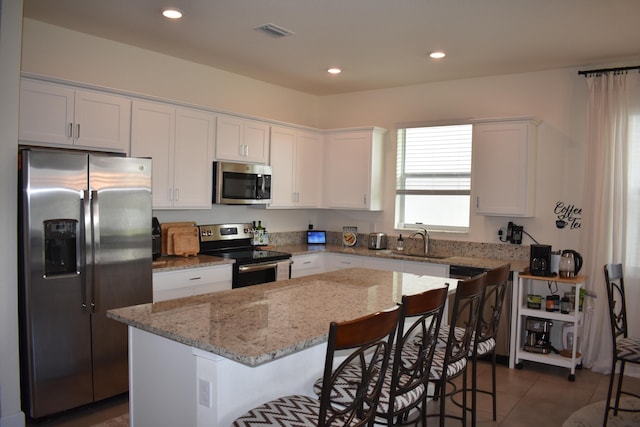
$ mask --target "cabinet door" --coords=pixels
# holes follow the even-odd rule
[[[420,275],[426,275],[440,277],[449,277],[449,265],[445,264],[429,263],[425,262],[413,261],[403,261],[403,272],[415,274]]]
[[[249,120],[244,122],[244,143],[245,147],[244,152],[244,161],[254,163],[269,164],[269,136],[270,126],[265,123],[258,122],[258,121]]]
[[[365,209],[368,207],[368,185],[370,173],[370,134],[360,132],[358,133],[334,134],[330,136],[326,148],[325,179],[326,184],[325,197],[327,208]]]
[[[295,172],[296,152],[296,131],[292,129],[277,127],[272,127],[271,132],[270,157],[273,170],[272,177],[272,202],[268,207],[288,208],[295,207],[294,198],[295,200],[294,176]]]
[[[130,144],[131,100],[116,96],[92,92],[76,91],[75,96],[75,135],[75,144],[81,146],[119,151],[128,153]]]
[[[243,120],[237,118],[225,116],[218,116],[216,129],[215,152],[216,159],[223,160],[241,160],[243,156],[243,131],[244,127]]]
[[[131,100],[110,94],[76,90],[70,87],[22,79],[21,85],[19,136],[21,141],[54,144],[74,145],[91,148],[129,153],[130,143]]]
[[[293,262],[291,272],[291,277],[294,278],[301,277],[324,272],[324,254],[317,254],[310,254],[294,256],[292,258]]]
[[[322,206],[322,192],[324,156],[323,136],[309,132],[299,132],[297,136],[295,166],[295,194],[296,206],[306,208]]]
[[[177,109],[176,114],[174,161],[174,207],[187,208],[211,208],[212,200],[212,157],[214,126],[214,116],[206,112],[184,109]]]
[[[401,260],[387,259],[371,257],[364,257],[364,262],[363,267],[368,268],[389,271],[395,271],[399,272],[403,271],[402,262]]]
[[[193,268],[173,271],[159,272],[153,272],[153,301],[156,302],[164,300],[184,297],[223,290],[229,290],[232,286],[232,269],[231,265]]]
[[[219,116],[217,121],[216,138],[216,159],[254,163],[260,163],[267,164],[269,159],[269,125],[261,122],[227,116]]]
[[[20,92],[19,139],[23,141],[64,144],[73,144],[73,126],[74,90],[65,87],[26,80],[22,80]]]
[[[345,255],[333,253],[334,254],[330,254],[328,270],[331,271],[342,269],[359,267],[363,267],[364,263],[364,257],[360,256],[352,255]]]
[[[477,214],[504,216],[534,216],[535,189],[536,147],[536,124],[528,121],[522,122],[502,122],[474,124],[472,156],[472,183],[474,191],[475,210]]]
[[[154,209],[169,208],[173,206],[174,193],[173,184],[173,170],[175,127],[175,108],[161,104],[138,101],[134,101],[132,115],[131,155],[135,157],[152,157],[152,204]]]

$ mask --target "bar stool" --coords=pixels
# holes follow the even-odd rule
[[[466,426],[467,410],[467,394],[464,392],[461,406],[463,414],[459,417],[445,413],[446,396],[453,396],[457,391],[451,380],[461,375],[463,379],[463,390],[467,390],[467,383],[466,372],[468,356],[470,354],[472,341],[476,331],[485,292],[487,273],[483,273],[472,278],[458,282],[453,307],[450,326],[456,326],[445,328],[449,331],[444,345],[436,348],[429,381],[435,384],[434,400],[439,400],[440,410],[439,414],[429,414],[428,416],[439,416],[440,427],[445,427],[445,418],[454,418],[462,421],[462,425]],[[448,383],[453,388],[448,394],[446,390]]]
[[[233,427],[270,426],[333,426],[337,425],[362,426],[372,425],[390,357],[392,347],[400,316],[401,305],[353,320],[330,324],[324,370],[322,391],[319,399],[301,395],[286,396],[268,402],[249,411],[234,421]],[[353,396],[346,406],[333,404],[330,398],[336,389],[336,380],[344,369],[352,369],[358,372],[358,382]],[[351,350],[344,360],[341,357],[341,350]],[[342,360],[337,368],[333,369],[335,360]]]
[[[506,264],[487,272],[485,293],[478,320],[477,329],[473,336],[471,350],[469,357],[472,362],[472,384],[471,389],[458,390],[458,392],[472,392],[471,412],[472,418],[472,426],[477,426],[477,393],[489,394],[492,398],[492,409],[493,421],[497,420],[496,362],[496,337],[502,313],[503,304],[509,280],[510,264]],[[492,378],[491,390],[479,388],[477,382],[477,365],[478,359],[487,356],[491,357]],[[448,327],[442,327],[440,335],[441,340],[446,339]],[[463,406],[458,402],[454,401],[459,406]]]
[[[613,408],[613,415],[617,417],[618,411],[635,412],[640,412],[640,410],[625,409],[620,407],[620,398],[622,394],[640,399],[639,395],[625,391],[622,387],[626,362],[640,364],[640,337],[628,337],[626,302],[622,264],[608,264],[604,266],[604,271],[609,308],[612,337],[612,347],[613,357],[604,416],[603,427],[607,426],[609,412]],[[615,373],[618,362],[620,367],[616,389],[615,404],[611,406],[611,397],[615,380]]]

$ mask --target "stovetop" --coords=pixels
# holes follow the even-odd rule
[[[291,258],[291,254],[287,253],[269,250],[262,250],[251,247],[249,248],[240,248],[232,250],[224,250],[200,251],[202,254],[220,257],[227,259],[234,259],[238,263],[264,262],[282,260]]]
[[[287,253],[261,249],[252,245],[253,237],[251,230],[251,224],[219,224],[215,225],[203,225],[199,226],[200,232],[200,253],[230,259],[236,260],[236,264],[243,264],[282,260],[291,258],[291,254]]]

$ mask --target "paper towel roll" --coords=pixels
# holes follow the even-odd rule
[[[290,276],[290,266],[291,262],[287,259],[288,260],[280,261],[277,264],[276,275],[276,281],[287,280],[289,280]]]

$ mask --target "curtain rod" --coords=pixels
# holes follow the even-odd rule
[[[640,66],[630,66],[628,67],[609,68],[605,69],[598,69],[586,71],[578,71],[578,75],[598,74],[613,72],[623,71],[639,69],[640,71]]]

